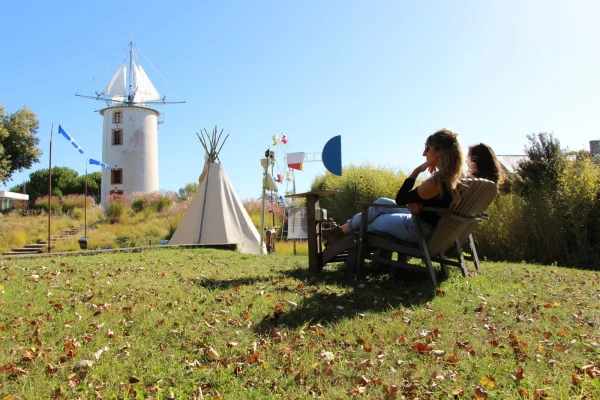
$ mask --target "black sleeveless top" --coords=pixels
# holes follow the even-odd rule
[[[419,203],[426,207],[449,208],[452,202],[452,196],[446,185],[443,183],[443,189],[441,194],[427,200],[422,199],[417,192],[418,187],[413,189],[416,180],[413,178],[407,178],[403,183],[396,196],[396,204],[401,205],[406,205],[410,203]],[[418,214],[422,222],[424,222],[432,226],[436,225],[440,218],[437,213],[429,211],[421,211]]]

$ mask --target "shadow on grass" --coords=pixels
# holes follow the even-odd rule
[[[241,278],[219,280],[219,279],[206,278],[198,281],[198,286],[211,290],[227,290],[232,289],[237,286],[253,285],[259,283],[264,282],[268,282],[273,280],[273,276],[249,276]]]
[[[278,311],[277,307],[259,323],[254,328],[257,333],[262,334],[281,324],[290,327],[317,324],[326,325],[345,319],[355,318],[358,314],[386,312],[399,307],[410,307],[423,305],[434,297],[436,289],[426,275],[407,271],[391,270],[384,267],[369,268],[369,272],[363,279],[357,280],[347,276],[342,269],[325,269],[315,277],[311,277],[306,269],[298,268],[282,272],[283,275],[307,282],[306,288],[309,292],[296,307],[285,306],[283,310]],[[446,278],[438,276],[438,282]],[[327,285],[336,286],[336,291]],[[344,293],[340,294],[340,288],[344,289]]]

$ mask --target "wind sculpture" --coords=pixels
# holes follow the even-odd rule
[[[292,194],[296,194],[294,171],[297,170],[302,171],[304,162],[311,162],[322,161],[326,169],[331,173],[338,176],[342,176],[341,143],[341,135],[332,137],[324,146],[322,153],[317,153],[295,152],[291,153],[287,152],[288,137],[283,133],[280,139],[277,135],[272,135],[272,145],[279,151],[284,154],[284,164],[286,165],[285,180],[293,183]],[[261,226],[261,232],[264,233],[265,229],[265,214],[266,192],[270,190],[273,197],[273,193],[278,191],[276,182],[280,184],[284,182],[284,176],[282,171],[277,162],[276,153],[268,148],[265,153],[265,158],[261,159],[261,165],[264,169],[263,180],[262,205]],[[280,204],[285,207],[285,203],[283,195],[279,195],[279,200]],[[273,178],[275,165],[279,171],[277,175]],[[261,234],[261,248],[263,241],[263,234]],[[271,173],[269,173],[269,166],[271,166]]]

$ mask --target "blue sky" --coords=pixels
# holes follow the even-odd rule
[[[232,182],[242,199],[260,196],[262,177],[260,160],[275,134],[289,136],[288,151],[320,152],[329,138],[341,134],[343,165],[367,162],[409,171],[422,162],[421,151],[427,135],[444,126],[456,130],[465,146],[480,141],[490,144],[498,154],[522,154],[528,133],[553,132],[564,148],[588,149],[588,141],[600,137],[600,58],[598,49],[600,2],[592,1],[353,1],[225,1],[213,2],[181,1],[107,1],[96,3],[54,0],[4,3],[0,33],[5,40],[0,48],[0,99],[8,113],[26,105],[39,115],[42,161],[31,170],[16,174],[7,187],[23,182],[34,169],[47,168],[51,123],[60,123],[78,142],[90,158],[101,158],[102,117],[96,112],[104,103],[73,96],[76,92],[91,93],[102,90],[110,78],[132,33],[135,44],[167,80],[168,85],[143,58],[142,64],[160,92],[172,100],[186,99],[187,104],[160,106],[165,121],[159,128],[159,187],[174,191],[199,177],[203,162],[203,151],[195,132],[217,126],[230,135],[220,157]],[[86,160],[58,135],[53,144],[53,165],[67,166],[84,174]],[[322,162],[313,162],[296,174],[297,192],[307,190],[314,177],[325,172]],[[112,59],[112,64],[97,76]]]

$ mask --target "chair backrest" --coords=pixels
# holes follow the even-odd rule
[[[488,180],[476,178],[462,178],[459,182],[458,187],[460,195],[459,202],[451,204],[449,211],[452,214],[462,217],[477,217],[482,216],[495,197],[497,192],[496,184]],[[428,246],[431,254],[437,254],[445,251],[453,245],[457,239],[462,243],[475,227],[476,222],[470,221],[463,221],[447,216],[442,216],[428,240]]]

